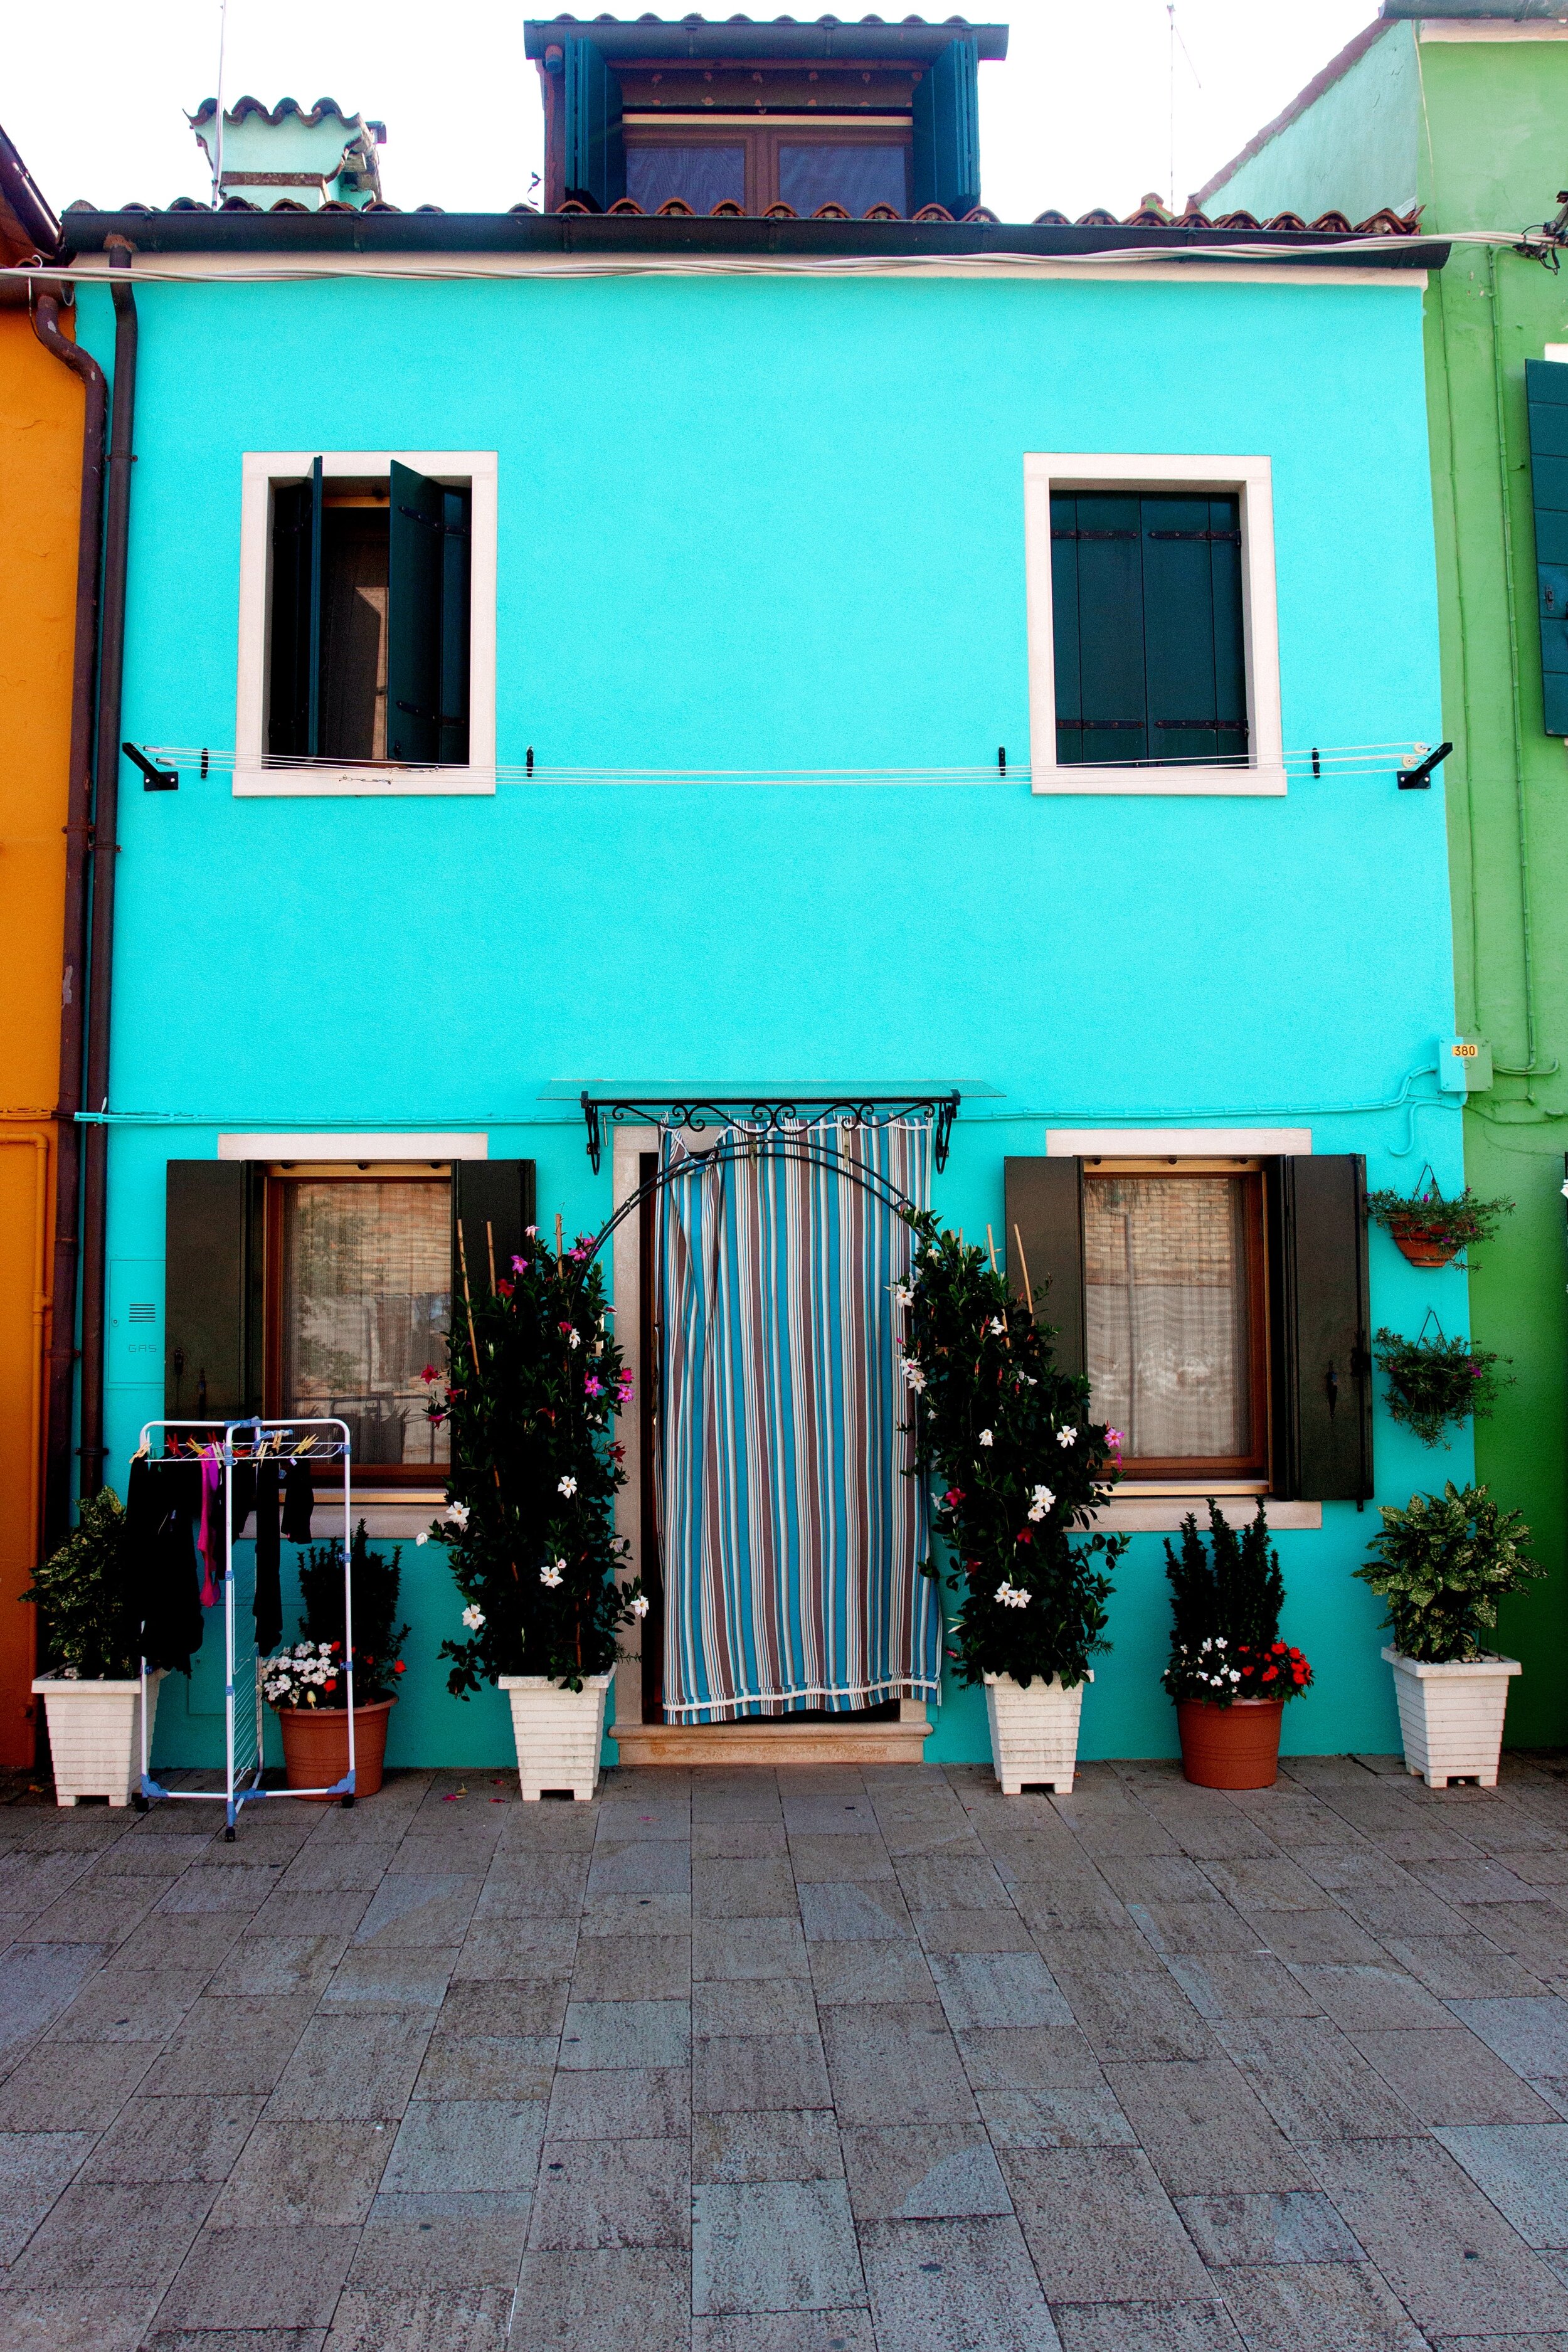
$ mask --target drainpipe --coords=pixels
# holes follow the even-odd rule
[[[129,283],[110,284],[116,320],[114,385],[108,468],[97,722],[95,831],[87,1044],[87,1108],[100,1113],[108,1108],[121,699],[137,351],[137,313]],[[108,1127],[95,1122],[86,1127],[83,1198],[80,1486],[83,1496],[98,1494],[103,1483]],[[111,269],[129,270],[132,250],[123,239],[113,238],[109,247]]]
[[[33,309],[34,333],[46,349],[81,380],[85,394],[80,490],[66,845],[65,914],[61,984],[51,1329],[46,1414],[47,1445],[44,1482],[43,1556],[47,1557],[66,1534],[69,1517],[76,1351],[75,1333],[82,1130],[75,1116],[81,1108],[92,815],[93,698],[97,659],[100,556],[107,387],[102,372],[91,355],[59,331],[60,289],[52,286],[38,293]]]

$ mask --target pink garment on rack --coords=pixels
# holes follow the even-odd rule
[[[200,1600],[203,1608],[215,1607],[219,1598],[222,1580],[215,1574],[215,1564],[222,1556],[224,1546],[222,1497],[224,1471],[221,1460],[204,1454],[202,1472],[203,1501],[197,1540],[203,1572]]]

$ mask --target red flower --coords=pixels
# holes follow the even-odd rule
[[[1279,1671],[1278,1667],[1270,1666],[1263,1670],[1261,1680],[1267,1682],[1277,1678]]]
[[[1026,1545],[1032,1544],[1032,1530],[1026,1527],[1024,1529],[1020,1530],[1016,1538],[1018,1543]]]
[[[502,1277],[496,1283],[496,1289],[499,1296],[510,1298],[513,1294],[514,1286],[512,1283]]]
[[[964,1499],[963,1491],[951,1486],[942,1496],[943,1504],[954,1507]]]
[[[336,1689],[336,1676],[327,1679],[323,1686],[325,1690],[330,1692]]]
[[[397,1675],[402,1675],[405,1670],[404,1662],[398,1660],[394,1666],[394,1673]]]
[[[1272,1649],[1272,1654],[1278,1655],[1286,1654],[1286,1645],[1277,1641]]]
[[[434,1365],[427,1364],[424,1369],[421,1375],[422,1380],[427,1384],[434,1382],[439,1377],[437,1369]]]

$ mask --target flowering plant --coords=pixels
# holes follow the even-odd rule
[[[1285,1595],[1277,1553],[1268,1542],[1265,1512],[1260,1501],[1254,1520],[1237,1534],[1211,1498],[1209,1505],[1211,1551],[1206,1551],[1193,1513],[1183,1521],[1180,1555],[1165,1541],[1167,1580],[1172,1587],[1173,1621],[1170,1660],[1162,1680],[1171,1697],[1227,1706],[1237,1699],[1291,1699],[1312,1684],[1312,1671],[1302,1653],[1279,1640],[1279,1620]]]
[[[300,1563],[300,1580],[304,1607],[299,1628],[302,1640],[266,1661],[263,1693],[275,1706],[347,1706],[348,1683],[343,1669],[345,1627],[342,1545],[339,1542],[310,1546]],[[394,1696],[405,1669],[400,1654],[410,1627],[395,1623],[399,1604],[401,1546],[388,1555],[370,1549],[363,1518],[352,1537],[349,1558],[353,1639],[354,1696],[356,1707]]]
[[[1503,1216],[1512,1212],[1516,1203],[1505,1198],[1488,1200],[1477,1196],[1468,1185],[1453,1199],[1445,1199],[1435,1181],[1408,1197],[1390,1189],[1368,1192],[1365,1204],[1368,1219],[1382,1225],[1396,1238],[1402,1234],[1447,1246],[1452,1255],[1492,1239]]]
[[[1494,1352],[1474,1349],[1462,1336],[1449,1341],[1439,1334],[1410,1340],[1384,1327],[1377,1331],[1377,1357],[1388,1381],[1388,1406],[1392,1418],[1410,1427],[1426,1445],[1436,1445],[1447,1425],[1490,1413],[1502,1386],[1513,1384],[1511,1374],[1500,1378],[1491,1370],[1501,1359]]]
[[[627,1547],[614,1533],[614,1496],[625,1480],[623,1446],[613,1441],[612,1420],[631,1399],[631,1380],[608,1326],[603,1273],[584,1238],[552,1252],[531,1227],[507,1273],[483,1286],[472,1280],[472,1234],[464,1248],[464,1297],[455,1304],[444,1391],[429,1409],[431,1420],[451,1423],[453,1461],[447,1511],[419,1540],[444,1540],[462,1601],[462,1637],[442,1643],[452,1694],[464,1697],[503,1674],[542,1674],[574,1690],[615,1663],[617,1630],[647,1609],[637,1582],[616,1583]]]
[[[911,1280],[897,1293],[909,1318],[902,1373],[913,1410],[917,1466],[945,1482],[932,1520],[950,1554],[949,1590],[963,1596],[948,1627],[950,1652],[965,1683],[1005,1674],[1026,1688],[1036,1675],[1074,1685],[1087,1677],[1090,1654],[1108,1647],[1103,1636],[1111,1567],[1128,1539],[1098,1534],[1076,1545],[1068,1540],[1106,1499],[1118,1471],[1116,1433],[1090,1420],[1089,1383],[1054,1364],[1048,1327],[1038,1323],[978,1248],[967,1248],[926,1213],[910,1217],[918,1243]]]

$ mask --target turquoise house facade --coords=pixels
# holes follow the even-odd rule
[[[1433,740],[1440,713],[1421,292],[1442,249],[1391,235],[1338,255],[1304,231],[1243,256],[1222,230],[385,214],[72,215],[81,334],[101,362],[116,356],[106,240],[132,246],[139,321],[122,733],[179,789],[121,793],[109,1128],[107,1482],[207,1367],[184,1359],[170,1162],[440,1183],[476,1160],[529,1162],[540,1223],[595,1233],[637,1179],[651,1121],[612,1126],[595,1171],[580,1101],[958,1093],[932,1199],[945,1223],[1050,1253],[1025,1162],[1072,1166],[1080,1201],[1186,1171],[1233,1183],[1270,1234],[1307,1162],[1360,1158],[1368,1185],[1462,1184],[1459,1098],[1436,1076],[1455,1022],[1442,777],[1404,791],[1395,778]],[[1241,1468],[1184,1470],[1152,1437],[1110,1517],[1134,1532],[1083,1720],[1086,1756],[1173,1754],[1162,1539],[1204,1493],[1265,1495],[1289,1591],[1286,1632],[1314,1661],[1284,1744],[1300,1752],[1397,1745],[1376,1605],[1352,1574],[1384,1502],[1469,1469],[1468,1436],[1432,1457],[1386,1416],[1365,1345],[1463,1308],[1462,1274],[1410,1267],[1352,1205],[1333,1230],[1361,1328],[1335,1364],[1310,1362],[1259,1222]],[[280,751],[280,515],[321,458],[326,509],[351,536],[406,476],[447,484],[467,553],[467,740],[442,769],[369,751]],[[1090,565],[1138,543],[1151,677],[1171,587],[1149,537],[1201,548],[1219,667],[1237,646],[1244,717],[1174,764],[1085,758],[1070,709],[1063,550],[1078,563],[1088,679]],[[402,1544],[405,1612],[413,1623],[391,1760],[499,1766],[510,1757],[505,1703],[447,1696],[438,1647],[460,1607],[437,1543],[416,1544],[440,1503],[439,1466],[365,1464],[355,1491],[374,1537]],[[290,1343],[275,1223],[246,1275],[254,1376],[275,1400]],[[162,1760],[206,1761],[222,1738],[210,1660],[163,1699]],[[1084,1271],[1034,1267],[1116,1372],[1091,1205]],[[924,1752],[977,1760],[989,1752],[982,1694],[948,1687]],[[637,1287],[634,1223],[614,1247],[617,1311],[629,1318]],[[638,1713],[635,1661],[618,1679],[622,1724]]]

